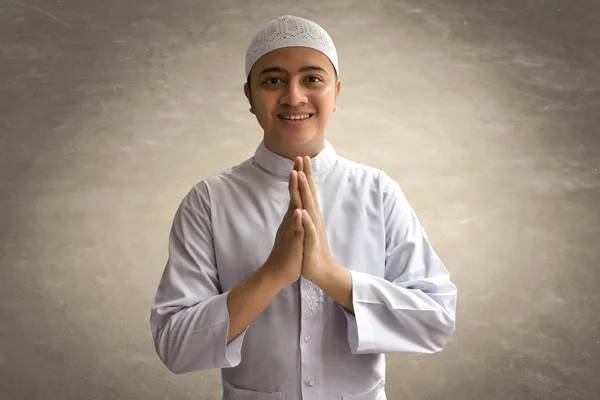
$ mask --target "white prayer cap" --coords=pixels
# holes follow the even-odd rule
[[[275,19],[270,22],[254,37],[249,46],[246,55],[246,61],[245,65],[246,79],[249,79],[251,69],[258,59],[267,53],[280,48],[289,47],[307,47],[315,49],[326,55],[331,61],[337,73],[339,74],[337,53],[333,42],[329,35],[322,27],[315,23],[306,19],[290,15],[286,15]]]

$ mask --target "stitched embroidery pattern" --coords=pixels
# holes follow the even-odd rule
[[[323,291],[316,285],[310,281],[309,281],[301,277],[301,296],[302,318],[307,319],[311,317],[317,310],[319,306],[323,303]]]

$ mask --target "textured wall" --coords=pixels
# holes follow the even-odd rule
[[[326,136],[342,156],[383,169],[401,184],[459,289],[457,329],[448,347],[439,355],[389,354],[387,394],[390,399],[597,399],[600,394],[600,133],[600,5],[593,1],[357,1],[146,1],[0,0],[0,399],[218,399],[221,391],[218,370],[176,376],[166,371],[155,354],[148,324],[149,310],[165,261],[168,230],[178,203],[195,182],[251,157],[263,134],[242,94],[245,49],[252,35],[268,21],[285,13],[318,21],[330,34],[338,47],[342,90]]]

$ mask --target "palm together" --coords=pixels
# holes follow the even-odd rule
[[[290,175],[290,184],[291,206],[297,208],[302,209],[302,225],[304,229],[304,243],[301,275],[306,279],[313,281],[317,280],[319,275],[323,273],[331,265],[332,261],[323,219],[319,204],[311,168],[310,157],[296,157],[294,168]]]

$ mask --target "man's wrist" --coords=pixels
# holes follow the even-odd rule
[[[283,273],[277,267],[272,265],[267,262],[256,271],[256,276],[260,283],[266,287],[273,288],[278,292],[282,289],[288,284]]]
[[[343,268],[333,260],[331,260],[320,268],[314,269],[313,274],[305,277],[308,280],[312,282],[316,285],[323,289],[329,283],[336,279],[337,276],[339,276],[339,267]]]
[[[326,266],[326,268],[321,269],[317,275],[313,278],[312,282],[324,291],[325,293],[336,301],[350,312],[354,314],[354,310],[352,298],[352,276],[349,270],[340,264],[334,261],[333,261]]]

